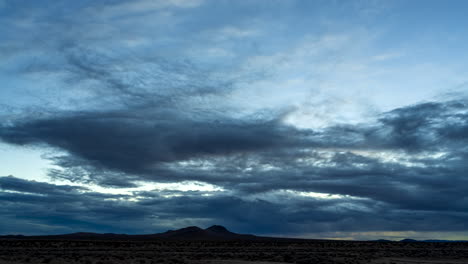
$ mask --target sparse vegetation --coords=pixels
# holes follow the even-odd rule
[[[21,240],[0,240],[0,264],[29,263],[59,264],[63,263],[72,264],[168,264],[213,264],[220,263],[224,264],[271,263],[289,263],[304,264],[315,263],[354,264],[369,263],[373,264],[436,263],[468,263],[468,243],[429,243],[375,242],[327,241],[192,241],[75,241]]]

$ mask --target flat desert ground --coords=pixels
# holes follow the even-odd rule
[[[133,264],[179,263],[210,264],[227,264],[308,263],[350,263],[393,264],[430,264],[440,263],[455,264],[468,263],[468,243],[456,242],[445,243],[411,242],[370,242],[348,241],[313,241],[309,240],[299,241],[81,241],[51,240],[7,240],[0,240],[0,264],[26,263],[57,264],[65,263],[96,264],[126,263]]]

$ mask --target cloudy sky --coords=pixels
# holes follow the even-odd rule
[[[403,238],[468,239],[468,70],[466,1],[256,0],[106,0],[99,1],[0,0],[0,234],[55,234],[73,232],[153,233],[192,225],[205,226],[221,224],[236,232],[295,237],[356,239]]]

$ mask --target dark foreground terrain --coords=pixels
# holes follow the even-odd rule
[[[400,263],[468,263],[468,243],[458,242],[447,243],[407,242],[362,242],[340,241],[289,240],[253,241],[213,241],[188,240],[184,241],[167,240],[163,241],[144,241],[88,240],[0,239],[0,263],[37,263],[54,264],[63,263],[100,264],[123,263],[141,264],[164,263],[196,263],[200,264],[211,263],[237,264],[264,263]]]

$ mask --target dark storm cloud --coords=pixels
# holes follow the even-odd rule
[[[0,178],[0,188],[6,190],[22,192],[38,194],[45,193],[50,193],[55,194],[75,192],[87,190],[87,189],[83,187],[69,186],[66,185],[62,186],[58,186],[42,182],[28,181],[23,180],[10,176]]]
[[[259,234],[319,232],[334,231],[410,230],[461,230],[468,219],[466,212],[437,211],[422,211],[404,210],[371,200],[321,199],[277,194],[278,201],[274,202],[264,199],[246,199],[219,192],[206,197],[203,192],[181,192],[169,191],[137,192],[133,196],[117,195],[106,195],[90,192],[84,192],[79,188],[74,192],[62,192],[62,188],[75,188],[71,186],[62,186],[47,184],[47,190],[33,194],[28,192],[34,184],[43,187],[43,183],[18,179],[10,176],[0,178],[2,185],[0,196],[2,202],[1,219],[5,223],[17,222],[14,227],[7,224],[0,229],[1,233],[24,232],[29,229],[31,233],[53,233],[74,232],[78,230],[109,232],[150,233],[202,222],[206,226],[217,223],[222,223],[237,232],[250,232]],[[10,187],[2,183],[16,181],[16,187]],[[28,228],[24,228],[25,223],[33,223]],[[127,198],[138,197],[136,201]]]
[[[324,147],[348,147],[354,149],[385,150],[401,150],[409,152],[418,151],[430,151],[439,150],[453,147],[453,143],[467,140],[467,104],[465,100],[454,100],[456,101],[423,103],[410,106],[404,107],[380,114],[377,122],[373,123],[354,125],[340,125],[326,128],[321,138]]]
[[[406,107],[397,109],[385,114],[380,120],[384,128],[389,129],[391,137],[385,142],[389,145],[408,150],[427,150],[442,149],[446,147],[450,148],[452,144],[457,144],[461,141],[466,141],[468,138],[468,121],[467,104],[464,100],[441,103],[435,102],[419,104],[414,106]]]
[[[377,230],[432,230],[450,229],[459,231],[466,216],[465,210],[468,205],[468,182],[466,174],[467,107],[465,101],[456,101],[427,103],[398,109],[382,114],[375,123],[330,127],[321,131],[299,130],[283,124],[280,118],[265,120],[242,120],[220,116],[216,119],[196,119],[177,112],[166,115],[138,110],[102,112],[62,113],[48,118],[28,119],[2,126],[0,135],[6,143],[21,145],[44,145],[65,151],[64,156],[54,158],[55,163],[65,169],[52,172],[56,177],[79,181],[87,181],[107,186],[132,187],[135,180],[179,182],[185,180],[196,180],[221,186],[230,194],[215,193],[210,198],[197,193],[180,192],[175,196],[169,192],[141,193],[139,201],[131,205],[105,206],[145,219],[150,218],[144,211],[158,212],[158,219],[205,219],[211,223],[229,223],[241,230],[269,233],[304,229],[304,225],[314,225],[322,229],[347,231],[373,228]],[[282,199],[276,192],[283,190],[337,194],[341,197],[328,200],[293,198]],[[100,213],[101,206],[87,208],[99,222],[118,213],[109,208]],[[32,198],[26,194],[5,194],[6,199],[28,202]],[[15,179],[3,180],[1,186],[15,187]],[[33,193],[34,189],[25,185],[14,190]],[[50,203],[49,198],[40,198],[43,203]],[[271,221],[259,223],[268,215]],[[271,198],[263,201],[262,194]]]
[[[176,115],[147,114],[140,116],[136,113],[127,113],[123,112],[105,113],[78,113],[46,119],[30,120],[2,128],[1,137],[6,142],[19,145],[37,144],[44,144],[66,151],[72,156],[96,166],[132,174],[150,174],[158,163],[179,161],[197,157],[227,155],[234,153],[245,153],[276,148],[297,146],[301,144],[300,132],[290,127],[282,125],[276,120],[256,122],[231,119],[217,120],[210,122],[185,119]],[[68,166],[74,166],[73,162],[69,162]]]
[[[2,222],[1,233],[28,232],[69,232],[75,230],[118,230],[120,221],[133,221],[149,214],[124,202],[112,202],[107,199],[115,199],[124,198],[124,195],[114,195],[91,192],[82,187],[63,185],[56,185],[48,183],[29,181],[9,176],[0,178],[0,198],[2,205],[0,210]],[[131,230],[130,225],[124,227],[127,231]],[[10,224],[15,222],[17,225]]]
[[[239,179],[240,183],[262,183],[265,187],[274,174],[279,179],[286,177],[302,182],[297,186],[304,186],[305,181],[358,179],[379,176],[378,181],[401,181],[391,178],[401,174],[405,180],[437,185],[439,180],[437,172],[452,174],[465,167],[460,159],[465,158],[466,150],[460,143],[466,141],[467,120],[466,106],[463,101],[441,103],[428,103],[395,110],[384,114],[373,124],[331,127],[321,131],[299,130],[283,124],[279,118],[267,120],[242,120],[220,115],[215,118],[194,118],[175,111],[162,112],[145,109],[98,112],[65,113],[43,118],[21,120],[3,126],[0,135],[4,142],[20,145],[46,145],[64,151],[69,155],[54,158],[55,163],[63,167],[96,169],[101,178],[107,172],[110,178],[123,177],[127,174],[148,179],[151,173],[153,179],[168,180],[173,176],[177,180],[200,178],[207,181],[209,173],[227,176],[223,180]],[[358,151],[375,153],[384,151],[401,155],[406,163],[416,163],[420,165],[410,168],[402,162],[383,162],[375,157],[362,155]],[[201,171],[191,165],[168,169],[168,164],[190,160],[208,160],[213,166],[212,171]],[[260,170],[265,164],[279,169],[267,172]],[[430,157],[434,151],[443,153],[436,159]],[[422,174],[428,175],[419,179],[413,179]],[[310,161],[323,163],[314,166]],[[118,180],[107,179],[115,182],[118,187]],[[251,171],[242,171],[248,167]],[[277,184],[282,185],[281,179]]]

